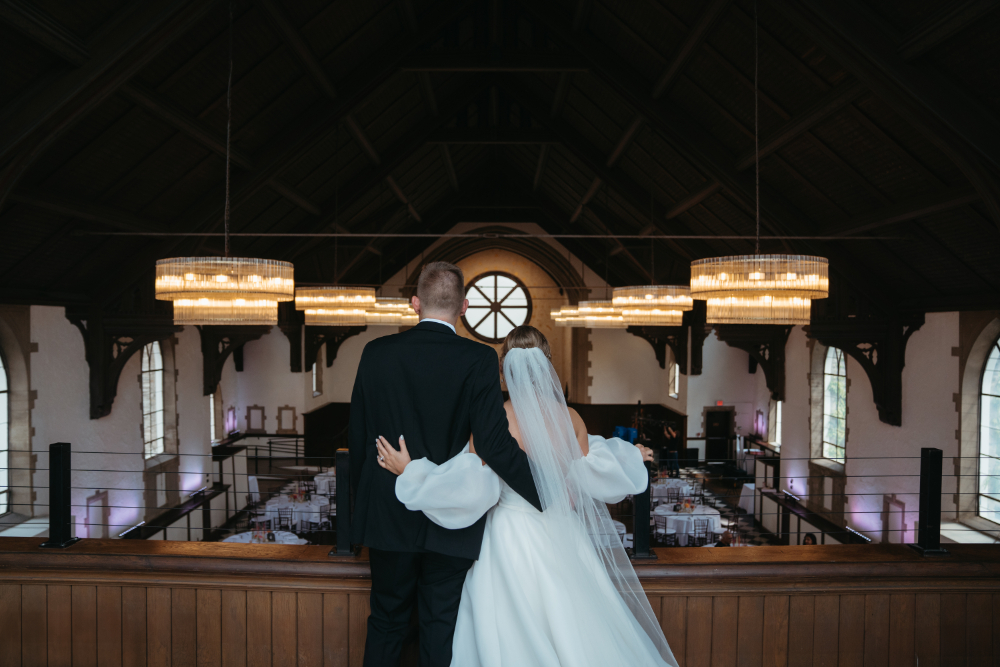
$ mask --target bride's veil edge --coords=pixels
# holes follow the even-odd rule
[[[505,356],[503,362],[504,377],[542,506],[546,512],[566,513],[568,521],[579,520],[590,539],[590,545],[605,568],[612,584],[655,650],[666,664],[676,667],[677,663],[667,643],[654,612],[618,537],[605,503],[592,495],[579,475],[571,474],[574,460],[582,458],[559,379],[551,363],[539,348],[513,348]]]

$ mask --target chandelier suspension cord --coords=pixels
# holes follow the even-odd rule
[[[227,88],[227,117],[226,142],[225,197],[224,218],[225,240],[225,257],[230,257],[230,241],[229,237],[230,215],[230,188],[231,152],[230,147],[231,141],[232,101],[231,97],[233,70],[233,0],[229,1],[229,64]]]
[[[653,179],[651,174],[650,181],[650,228],[654,226],[655,213],[654,206],[655,204],[653,186]],[[650,240],[651,264],[651,283],[656,284],[655,275],[655,253],[654,240],[652,237]]]
[[[755,165],[756,222],[756,233],[755,254],[760,256],[760,200],[759,137],[758,66],[759,53],[758,42],[758,23],[757,4],[755,0],[754,5],[754,109]]]

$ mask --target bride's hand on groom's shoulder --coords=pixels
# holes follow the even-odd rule
[[[405,468],[411,461],[411,459],[407,450],[404,437],[401,435],[399,439],[399,450],[394,449],[383,436],[379,436],[376,440],[376,445],[378,452],[377,462],[383,468],[397,475],[401,475]]]

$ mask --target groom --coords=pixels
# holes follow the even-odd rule
[[[353,392],[349,432],[352,489],[356,489],[351,542],[368,546],[372,578],[371,603],[364,662],[365,667],[397,666],[414,601],[419,606],[421,667],[450,665],[453,635],[466,572],[479,556],[486,518],[465,529],[447,530],[429,521],[423,513],[409,511],[395,497],[396,476],[377,465],[376,438],[381,435],[394,444],[403,434],[412,459],[426,458],[439,465],[460,453],[473,433],[476,452],[512,489],[541,510],[527,457],[509,433],[500,387],[497,353],[491,348],[456,335],[455,324],[467,307],[462,270],[451,264],[436,261],[423,267],[412,304],[421,321],[407,332],[375,339],[364,348]]]

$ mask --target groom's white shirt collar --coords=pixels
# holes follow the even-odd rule
[[[419,321],[422,322],[431,322],[443,325],[447,327],[453,331],[453,333],[457,333],[456,329],[454,325],[448,322],[437,319],[429,318],[426,318]]]

